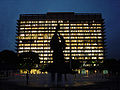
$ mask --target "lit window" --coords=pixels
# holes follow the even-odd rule
[[[97,57],[92,57],[92,59],[97,59]]]
[[[104,57],[98,57],[98,59],[104,59]]]

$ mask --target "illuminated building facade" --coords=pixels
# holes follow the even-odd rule
[[[67,47],[64,51],[64,55],[67,63],[68,62],[71,60],[79,60],[82,64],[83,62],[83,66],[97,66],[101,63],[102,63],[105,57],[105,46],[104,42],[105,38],[104,31],[104,20],[102,19],[102,15],[99,13],[84,13],[62,12],[53,13],[51,12],[52,13],[42,14],[21,14],[18,21],[17,26],[17,40],[16,38],[17,44],[17,50],[18,54],[25,52],[34,52],[39,54],[40,63],[42,64],[53,63],[52,58],[53,60],[52,55],[53,51],[50,48],[50,41],[55,31],[56,27],[59,23],[60,27],[59,33],[64,37]]]

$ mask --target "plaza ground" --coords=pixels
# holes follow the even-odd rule
[[[67,75],[68,79],[67,81],[64,80],[64,76],[63,74],[63,78],[61,82],[51,82],[50,77],[50,75],[44,75],[46,74],[40,75],[33,75],[29,76],[29,82],[27,86],[26,79],[25,75],[18,75],[18,74],[13,77],[11,77],[1,78],[0,83],[0,90],[120,90],[120,76],[112,76],[108,78],[104,77],[99,74],[95,74],[90,76],[89,74],[89,76],[83,75],[78,75],[78,73],[75,77],[75,75]]]

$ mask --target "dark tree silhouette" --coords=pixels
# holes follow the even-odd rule
[[[105,59],[103,64],[103,68],[107,69],[113,73],[119,72],[120,74],[120,61],[115,59]]]
[[[83,64],[79,62],[81,61],[77,60],[71,60],[72,69],[76,69],[80,68]]]
[[[17,69],[18,64],[17,63],[18,57],[17,59],[17,54],[14,52],[9,50],[5,50],[1,52],[0,53],[0,68],[3,69]]]
[[[35,65],[40,63],[39,57],[37,53],[31,52],[24,52],[25,53],[21,53],[19,56],[19,68],[21,68],[31,70],[29,69],[35,68]]]

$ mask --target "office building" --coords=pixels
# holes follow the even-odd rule
[[[53,59],[52,55],[53,51],[50,48],[50,41],[52,38],[53,34],[55,31],[57,25],[59,24],[60,26],[60,30],[58,31],[64,38],[67,46],[64,51],[64,54],[66,62],[68,62],[71,60],[79,60],[82,64],[83,62],[83,66],[99,66],[100,63],[103,63],[103,61],[105,57],[105,44],[104,19],[103,19],[101,14],[99,13],[83,13],[65,12],[49,12],[46,14],[21,14],[17,23],[17,40],[16,38],[17,44],[17,50],[18,54],[25,52],[34,52],[39,54],[40,64],[42,64],[53,63]]]

